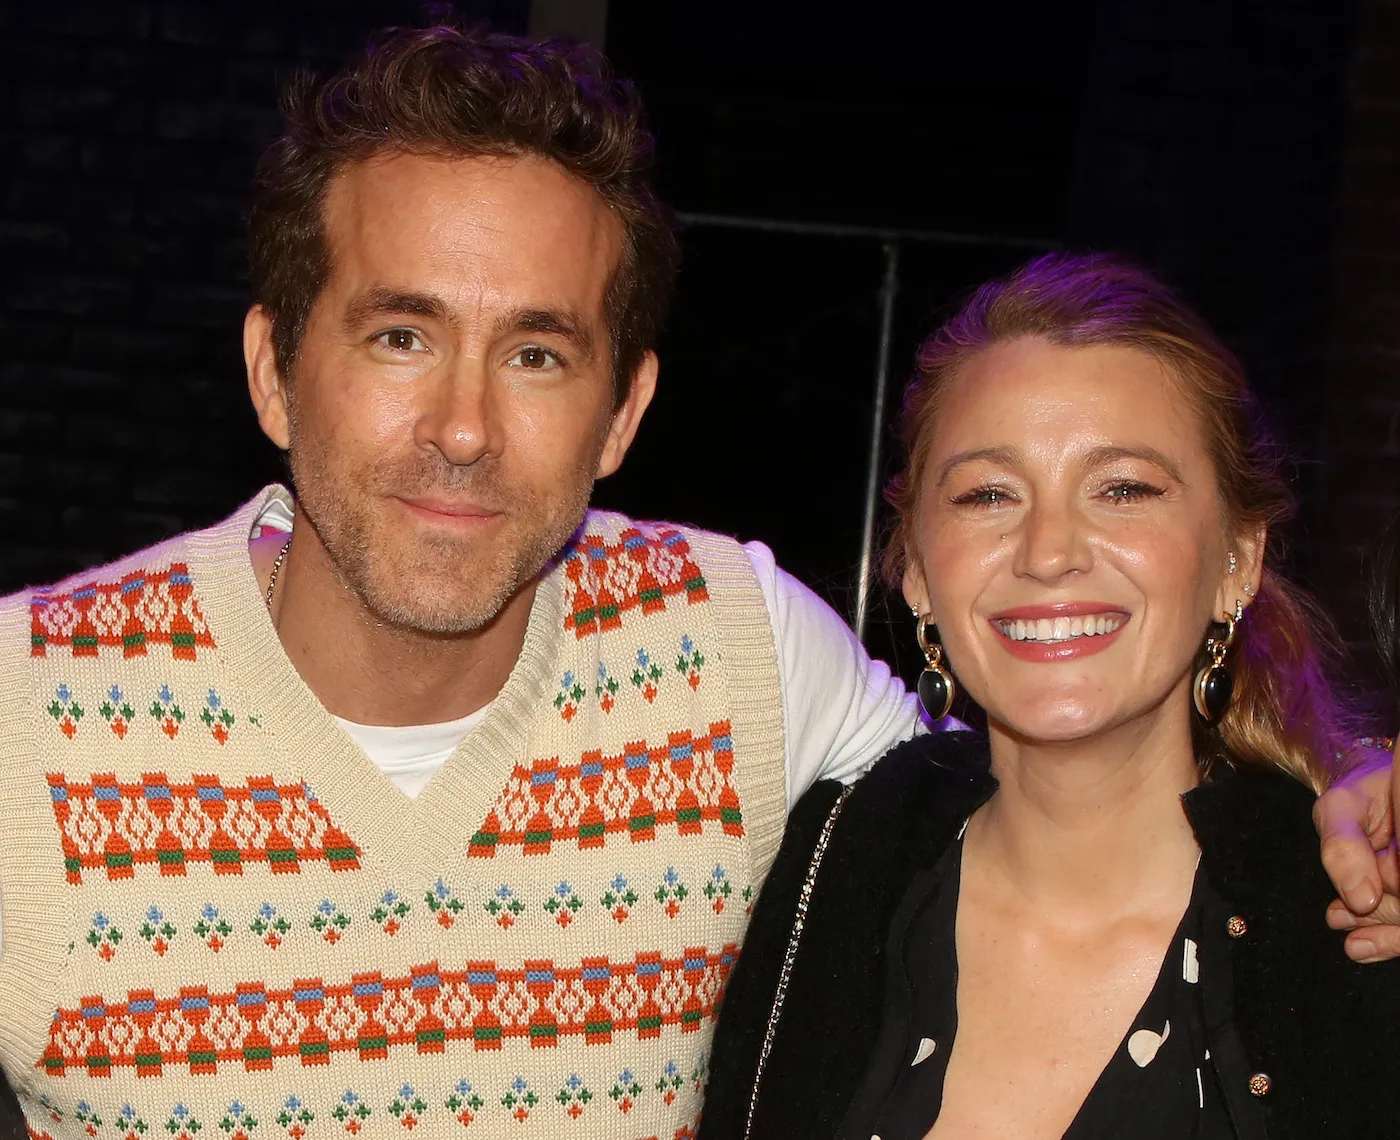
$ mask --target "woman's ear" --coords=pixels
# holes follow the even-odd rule
[[[912,609],[919,614],[928,613],[930,608],[929,596],[921,565],[913,555],[906,552],[906,559],[902,585],[903,596]]]
[[[1262,578],[1267,541],[1267,526],[1261,523],[1236,535],[1229,553],[1226,571],[1222,576],[1217,598],[1217,614],[1235,614],[1237,604],[1247,610],[1258,594]]]

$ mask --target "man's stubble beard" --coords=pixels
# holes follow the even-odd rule
[[[466,635],[488,626],[520,590],[536,580],[549,561],[564,547],[582,521],[590,499],[597,456],[584,456],[559,498],[512,490],[504,484],[493,459],[459,467],[431,455],[382,458],[366,469],[345,469],[322,438],[299,430],[291,416],[289,462],[298,505],[318,537],[336,575],[375,621],[407,632],[439,636]],[[504,522],[492,537],[456,542],[427,538],[411,548],[389,539],[384,550],[375,550],[375,519],[387,494],[460,496],[503,513]],[[394,565],[393,554],[407,552],[408,565]]]

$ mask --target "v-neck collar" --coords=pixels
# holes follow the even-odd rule
[[[274,496],[291,503],[287,489],[272,484],[221,525],[186,537],[191,576],[223,661],[260,715],[280,764],[298,774],[369,860],[385,865],[395,876],[411,871],[435,875],[443,860],[465,855],[470,831],[484,819],[521,757],[534,708],[538,708],[552,673],[564,608],[563,585],[558,574],[544,573],[536,590],[522,650],[505,683],[480,723],[466,736],[416,799],[406,797],[336,722],[291,663],[274,628],[252,568],[248,545],[252,527]]]

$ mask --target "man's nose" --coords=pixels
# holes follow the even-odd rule
[[[415,427],[415,441],[420,446],[435,449],[453,466],[470,465],[483,457],[499,454],[503,438],[498,395],[487,370],[479,360],[460,359],[450,368],[443,369],[432,377],[422,399]]]

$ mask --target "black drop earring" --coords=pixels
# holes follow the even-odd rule
[[[1194,705],[1201,717],[1209,724],[1219,723],[1229,706],[1233,689],[1233,676],[1224,666],[1225,658],[1235,636],[1236,619],[1228,614],[1222,621],[1213,623],[1207,635],[1205,648],[1212,661],[1198,672],[1193,689]],[[1216,632],[1223,627],[1223,635]]]
[[[930,615],[918,615],[916,627],[916,639],[926,659],[926,667],[918,679],[917,690],[919,700],[927,716],[935,722],[948,716],[956,690],[954,680],[942,663],[943,649],[938,640],[938,631]]]

